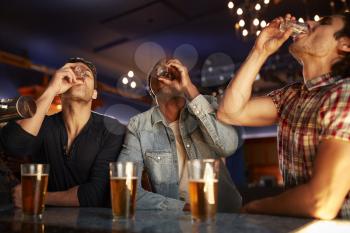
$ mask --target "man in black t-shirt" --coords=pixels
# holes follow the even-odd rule
[[[122,145],[125,129],[117,120],[97,114],[91,111],[92,102],[97,96],[96,70],[93,64],[81,58],[72,58],[62,67],[54,75],[46,90],[37,101],[37,112],[32,118],[9,123],[3,129],[1,139],[7,152],[16,156],[29,156],[34,163],[46,163],[50,165],[48,192],[46,198],[46,205],[65,206],[104,206],[108,204],[109,196],[109,163],[116,160]],[[60,95],[62,102],[62,112],[51,116],[45,116],[53,100],[56,95]],[[13,200],[16,207],[21,207],[21,184],[13,188]]]

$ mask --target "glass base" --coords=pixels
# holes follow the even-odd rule
[[[40,220],[38,221],[42,220],[43,216],[43,214],[36,214],[22,213],[22,220],[29,220],[36,221]]]
[[[121,216],[113,215],[113,221],[133,221],[135,220],[135,216]]]
[[[215,217],[209,217],[197,218],[192,216],[191,218],[191,222],[194,223],[205,223],[209,224],[217,222],[216,221]]]

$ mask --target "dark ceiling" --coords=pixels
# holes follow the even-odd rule
[[[230,11],[227,6],[228,0],[123,0],[62,0],[38,1],[2,0],[0,4],[0,49],[27,57],[35,63],[57,68],[69,57],[76,56],[82,56],[96,63],[102,81],[110,84],[117,85],[117,79],[130,70],[134,70],[138,77],[144,78],[150,65],[163,53],[169,56],[179,53],[186,58],[191,65],[191,72],[198,83],[201,81],[202,71],[207,58],[218,53],[224,53],[236,64],[242,61],[249,51],[252,45],[252,40],[244,40],[235,33],[234,26],[237,20],[234,16],[235,9]],[[259,17],[268,21],[277,16],[290,12],[299,17],[305,17],[307,13],[311,18],[315,14],[323,15],[331,13],[330,0],[272,0],[265,13]],[[237,8],[243,1],[234,1]]]

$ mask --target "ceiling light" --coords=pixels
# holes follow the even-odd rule
[[[242,31],[242,34],[245,38],[248,34],[248,31],[249,30],[245,29]]]
[[[127,77],[123,77],[122,82],[124,85],[128,84],[129,81]]]
[[[253,25],[258,26],[259,24],[259,19],[255,18],[253,21]]]
[[[128,73],[128,77],[132,78],[133,76],[134,78],[134,72],[130,70]]]
[[[255,6],[255,10],[258,11],[261,9],[261,6],[258,2]]]
[[[242,19],[241,19],[238,24],[239,24],[240,27],[244,27],[245,25],[245,21]]]
[[[228,1],[228,7],[229,9],[233,9],[234,8],[234,4],[231,0],[229,3]]]

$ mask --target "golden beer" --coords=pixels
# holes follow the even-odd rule
[[[48,181],[48,174],[22,174],[21,178],[22,188],[22,203],[23,213],[29,215],[40,215],[43,213],[45,205],[45,198],[47,189]]]
[[[111,193],[112,211],[114,218],[133,218],[135,213],[136,192],[137,188],[137,177],[129,177],[131,178],[123,177],[111,177],[110,180]]]
[[[217,209],[218,179],[212,180],[206,180],[202,179],[200,180],[189,180],[189,193],[191,209],[192,219],[200,221],[211,221],[215,220],[215,217]]]

